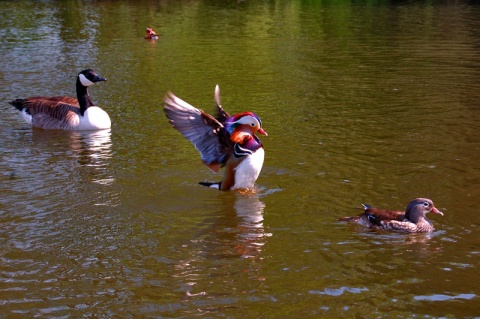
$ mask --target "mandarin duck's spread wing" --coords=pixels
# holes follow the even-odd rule
[[[201,110],[196,108],[179,98],[175,96],[172,92],[168,92],[164,99],[164,110],[168,119],[172,126],[176,129],[195,146],[196,149],[200,152],[203,163],[208,167],[214,171],[218,171],[219,167],[226,163],[229,154],[226,150],[233,147],[229,141],[228,134],[221,123],[210,115]]]
[[[215,92],[214,97],[217,109],[217,119],[220,123],[224,124],[228,118],[229,119],[231,117],[223,108],[221,105],[220,94],[220,89],[218,83],[215,88]]]

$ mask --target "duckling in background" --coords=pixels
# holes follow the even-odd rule
[[[150,27],[147,27],[146,29],[146,33],[144,38],[150,40],[155,40],[155,42],[159,38],[155,31]]]

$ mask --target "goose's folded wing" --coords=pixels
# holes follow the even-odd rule
[[[54,105],[58,103],[67,104],[73,106],[79,106],[79,104],[77,98],[70,97],[66,96],[55,96],[51,97],[43,96],[35,96],[24,99],[17,99],[17,101],[22,101],[25,107],[31,107],[36,105],[37,104],[45,104],[54,106]]]
[[[79,109],[77,100],[69,97],[43,97],[40,96],[36,97],[32,97],[25,99],[17,99],[9,103],[18,109],[24,111],[31,116],[32,125],[39,128],[52,129],[73,129],[72,125],[78,124],[79,118],[78,119]]]
[[[168,119],[172,126],[176,129],[195,146],[196,149],[200,152],[203,163],[214,171],[218,171],[219,167],[223,165],[228,160],[228,154],[227,150],[231,147],[229,144],[229,139],[223,125],[217,120],[210,115],[201,110],[196,108],[179,98],[175,96],[172,92],[168,92],[164,99],[164,110]]]
[[[28,109],[29,113],[33,116],[41,114],[50,116],[57,119],[62,120],[69,117],[69,113],[77,114],[79,110],[78,103],[74,104],[69,103],[77,100],[75,99],[71,101],[68,99],[61,100],[59,99],[54,99],[28,98],[23,102],[23,106]]]
[[[75,106],[79,106],[79,104],[77,98],[66,96],[54,96],[50,97],[32,97],[26,100],[35,99],[37,99],[50,101],[54,101],[70,105]]]

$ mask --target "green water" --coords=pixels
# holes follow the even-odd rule
[[[160,318],[164,317],[289,318],[471,318],[480,316],[479,262],[480,154],[479,124],[480,112],[480,6],[463,1],[341,1],[2,1],[0,27],[0,95],[1,101],[0,136],[0,316],[7,318]],[[207,112],[214,110],[213,91],[217,82],[221,87],[223,107],[232,114],[250,110],[259,115],[269,136],[260,136],[266,151],[265,165],[257,182],[257,194],[244,195],[232,192],[219,192],[197,185],[198,181],[222,179],[203,166],[194,147],[169,125],[162,111],[162,98],[167,90]],[[74,95],[75,75],[84,68],[93,68],[109,80],[89,89],[93,100],[110,114],[113,129],[106,132],[53,132],[30,129],[8,100],[35,95]],[[430,216],[437,230],[432,234],[407,235],[376,232],[337,222],[338,217],[358,214],[361,203],[401,210],[414,197],[430,197],[445,216]],[[160,36],[158,43],[143,40],[146,26],[151,26]]]

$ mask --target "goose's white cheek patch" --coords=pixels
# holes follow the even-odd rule
[[[79,77],[80,81],[82,84],[82,85],[87,87],[93,85],[94,83],[88,79],[82,74],[80,74]]]

